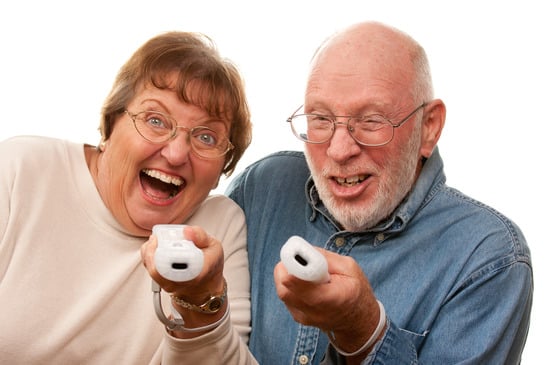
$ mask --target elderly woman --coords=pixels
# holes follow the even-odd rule
[[[247,264],[245,220],[239,208],[224,196],[209,196],[222,174],[230,175],[250,142],[251,124],[242,81],[235,67],[220,56],[211,41],[203,35],[170,31],[144,43],[121,69],[103,107],[100,128],[102,139],[97,147],[41,137],[15,137],[0,143],[0,321],[0,359],[8,364],[170,364],[221,364],[253,361],[245,346],[249,332],[249,276]],[[156,237],[149,238],[154,224],[187,224],[183,235],[203,251],[204,267],[196,278],[183,282],[172,282],[159,275],[154,264]],[[165,307],[155,311],[152,299],[151,278],[164,289],[160,294]]]

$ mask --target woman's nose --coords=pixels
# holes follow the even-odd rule
[[[175,165],[180,165],[188,161],[190,153],[192,152],[192,148],[189,137],[188,131],[179,129],[176,134],[174,138],[170,139],[162,149],[162,156],[166,158],[170,164]]]

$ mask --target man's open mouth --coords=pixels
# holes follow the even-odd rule
[[[140,179],[143,190],[146,194],[152,198],[160,200],[165,200],[170,199],[177,195],[181,191],[185,184],[185,182],[181,177],[168,175],[157,170],[149,169],[143,169],[140,173]]]

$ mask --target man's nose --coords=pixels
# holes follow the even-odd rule
[[[349,129],[347,122],[336,122],[333,127],[334,127],[333,134],[329,142],[329,146],[327,150],[327,155],[335,161],[339,163],[343,163],[352,157],[358,155],[361,151],[361,146],[353,138]]]

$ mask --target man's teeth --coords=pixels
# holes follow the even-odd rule
[[[181,178],[168,175],[164,174],[157,170],[146,169],[142,169],[144,173],[165,183],[172,184],[178,186],[180,186],[183,182]]]
[[[352,186],[357,184],[365,180],[365,175],[356,175],[358,176],[354,176],[345,178],[341,178],[339,177],[335,178],[338,184],[343,185]]]

